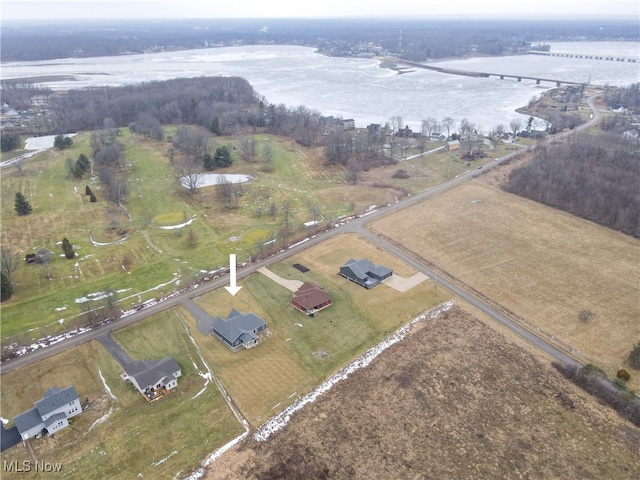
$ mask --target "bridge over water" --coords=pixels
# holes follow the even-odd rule
[[[400,64],[408,65],[412,67],[430,70],[442,73],[449,74],[467,76],[479,78],[485,78],[494,77],[502,79],[509,78],[515,79],[520,83],[523,79],[528,80],[532,80],[539,84],[542,82],[554,83],[558,87],[562,85],[583,85],[583,82],[537,77],[524,75],[519,75],[485,72],[471,71],[441,67],[425,64],[410,61],[401,59],[397,59],[396,62]]]
[[[624,57],[618,56],[595,54],[581,54],[565,52],[556,52],[534,51],[529,51],[528,54],[546,56],[563,57],[584,59],[603,60],[609,61],[630,62],[635,63],[640,62],[637,58]]]

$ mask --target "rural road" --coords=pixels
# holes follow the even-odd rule
[[[503,161],[519,156],[525,152],[532,151],[534,147],[528,147],[522,150],[515,151],[484,166],[483,170],[473,169],[431,189],[403,200],[393,205],[369,212],[279,252],[265,260],[237,268],[237,278],[241,279],[272,263],[279,262],[325,240],[344,233],[356,233],[364,236],[373,242],[401,259],[418,271],[427,275],[436,283],[474,306],[530,343],[559,361],[570,365],[581,366],[579,362],[560,349],[508,317],[464,289],[452,283],[428,268],[413,257],[365,228],[365,224],[375,219],[395,212],[438,195],[496,166]],[[114,321],[57,343],[4,362],[1,367],[1,373],[8,372],[46,358],[93,339],[108,332],[127,326],[180,304],[185,300],[191,300],[208,292],[228,285],[229,281],[227,274]],[[596,124],[601,118],[600,113],[593,103],[595,96],[586,101],[594,113],[593,119],[574,130],[581,130]],[[548,141],[555,141],[563,137],[573,134],[573,130],[554,137]]]

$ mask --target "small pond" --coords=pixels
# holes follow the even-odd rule
[[[200,180],[198,183],[198,188],[210,186],[218,184],[219,179],[222,178],[230,183],[242,183],[250,181],[252,178],[251,176],[243,174],[225,174],[208,173],[204,174],[200,174]],[[188,184],[187,180],[183,177],[181,184],[187,188],[188,188]]]

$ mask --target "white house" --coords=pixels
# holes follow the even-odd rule
[[[35,402],[35,408],[22,413],[14,418],[14,422],[23,441],[43,434],[47,435],[51,435],[68,426],[68,419],[81,413],[82,409],[76,390],[72,385],[63,389],[52,387],[47,390],[40,401]]]

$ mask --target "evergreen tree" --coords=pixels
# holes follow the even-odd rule
[[[92,193],[92,192],[89,186],[87,185],[85,189],[85,194],[87,195],[91,195]]]
[[[97,199],[94,193],[91,190],[90,195],[90,202],[94,203],[97,202]]]
[[[22,145],[22,141],[20,135],[16,133],[15,134],[7,133],[3,133],[0,137],[1,149],[3,152],[12,150],[17,148]]]
[[[32,212],[32,208],[30,204],[21,192],[17,192],[15,196],[15,209],[18,215],[26,215]]]
[[[226,146],[222,146],[217,148],[215,154],[215,163],[216,167],[226,167],[230,166],[233,162],[230,151]]]
[[[629,355],[629,360],[631,364],[632,367],[636,369],[640,369],[640,342],[639,342],[634,345],[634,346]]]
[[[90,161],[86,155],[81,153],[76,161],[76,165],[78,169],[79,169],[84,173],[90,170],[91,165]]]
[[[218,118],[214,118],[210,126],[210,131],[216,135],[220,135],[221,133],[219,124],[219,120]]]
[[[12,295],[13,291],[13,287],[7,276],[3,272],[0,275],[0,301],[4,302],[4,301],[9,299]]]
[[[214,158],[209,154],[206,154],[203,159],[203,165],[205,169],[205,170],[210,171],[214,170],[216,167],[216,162]]]
[[[69,240],[65,237],[64,236],[62,243],[62,248],[64,252],[66,258],[71,259],[75,257],[75,253],[73,249],[73,247]]]
[[[72,139],[69,137],[65,137],[64,135],[60,134],[61,135],[57,135],[54,139],[54,147],[60,149],[70,148],[73,143]]]
[[[57,135],[54,139],[54,147],[60,149],[64,148],[64,136],[60,134],[61,135]]]

